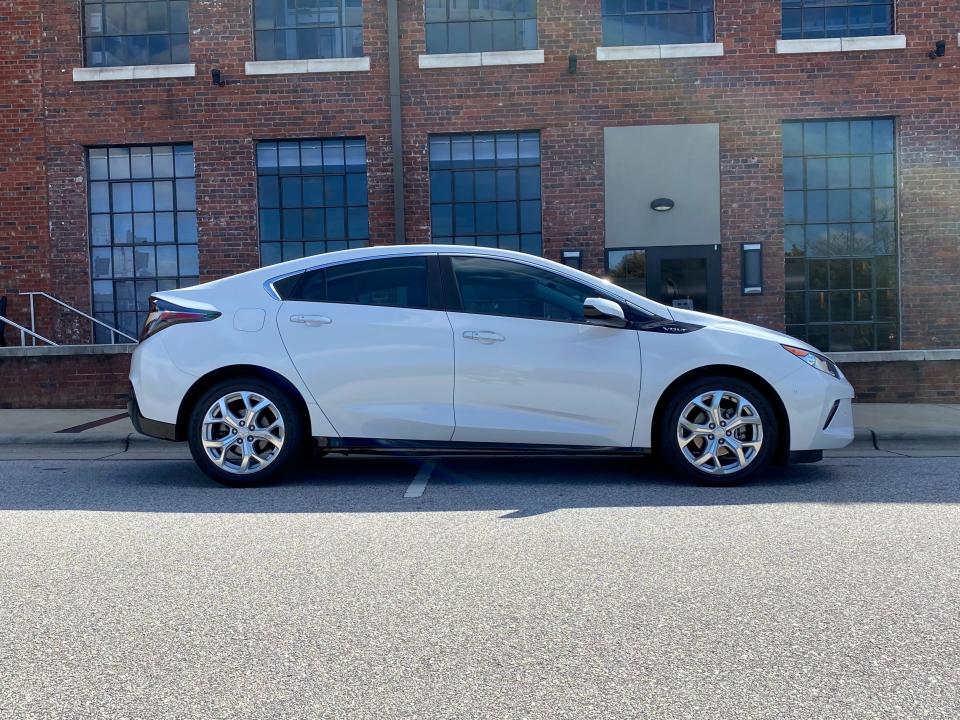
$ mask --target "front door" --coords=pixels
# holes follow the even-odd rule
[[[639,398],[641,363],[638,331],[589,325],[583,321],[584,298],[603,296],[600,292],[562,276],[526,264],[487,257],[457,256],[447,259],[446,283],[455,287],[449,315],[454,334],[456,377],[455,400],[456,428],[453,440],[469,442],[544,444],[595,446],[630,446]]]
[[[669,306],[716,314],[721,312],[720,250],[718,245],[701,245],[697,246],[657,247],[647,249],[647,297]]]
[[[295,366],[319,406],[342,437],[435,441],[449,441],[453,432],[454,351],[450,323],[428,281],[428,265],[437,261],[434,256],[401,256],[340,264],[308,271],[298,287],[296,298],[284,301],[277,318],[281,336]]]

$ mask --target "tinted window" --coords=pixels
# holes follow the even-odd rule
[[[341,264],[308,272],[297,292],[297,299],[307,301],[415,308],[428,308],[428,282],[427,261],[425,257],[402,257]]]
[[[782,38],[787,39],[829,38],[886,35],[893,33],[893,0],[782,0]]]
[[[603,45],[608,46],[622,46],[714,42],[714,0],[672,0],[668,2],[639,2],[635,0],[602,0],[601,8],[603,19]]]
[[[86,61],[88,66],[114,66],[183,63],[189,63],[188,0],[108,0],[104,2],[87,0],[83,3]]]
[[[537,48],[537,9],[535,0],[469,0],[425,0],[425,30],[426,52],[432,54],[523,50]]]
[[[454,257],[451,262],[459,289],[463,312],[566,321],[583,321],[583,303],[586,298],[601,295],[596,290],[556,274],[523,264],[494,259],[473,257]]]
[[[326,58],[361,57],[363,53],[362,32],[362,0],[298,0],[254,0],[255,44],[256,59],[260,61]]]

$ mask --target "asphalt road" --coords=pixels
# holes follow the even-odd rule
[[[184,460],[40,460],[0,462],[0,718],[173,718],[577,718],[960,718],[960,477],[956,458],[845,457],[771,474],[741,489],[708,489],[679,484],[647,464],[616,460],[446,459],[429,468],[408,460],[331,459],[277,487],[239,491],[214,486]]]

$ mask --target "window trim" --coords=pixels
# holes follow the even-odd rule
[[[651,60],[724,56],[725,52],[724,42],[647,45],[600,46],[596,48],[596,60],[601,61],[638,60]]]
[[[776,39],[776,54],[830,53],[863,52],[885,50],[906,50],[906,35],[865,36],[830,38],[798,39]]]
[[[196,76],[196,64],[191,63],[183,64],[141,65],[119,66],[89,66],[72,68],[72,77],[74,82],[89,82],[123,80],[143,80],[169,78],[184,78]]]

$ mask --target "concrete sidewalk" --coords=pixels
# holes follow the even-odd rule
[[[120,409],[58,410],[0,410],[0,427],[6,430],[0,434],[0,445],[74,445],[123,445],[126,450],[134,446],[174,447],[178,445],[136,434],[126,413]],[[902,449],[939,451],[954,450],[960,455],[960,404],[854,404],[854,415],[857,437],[850,449],[898,451]]]

